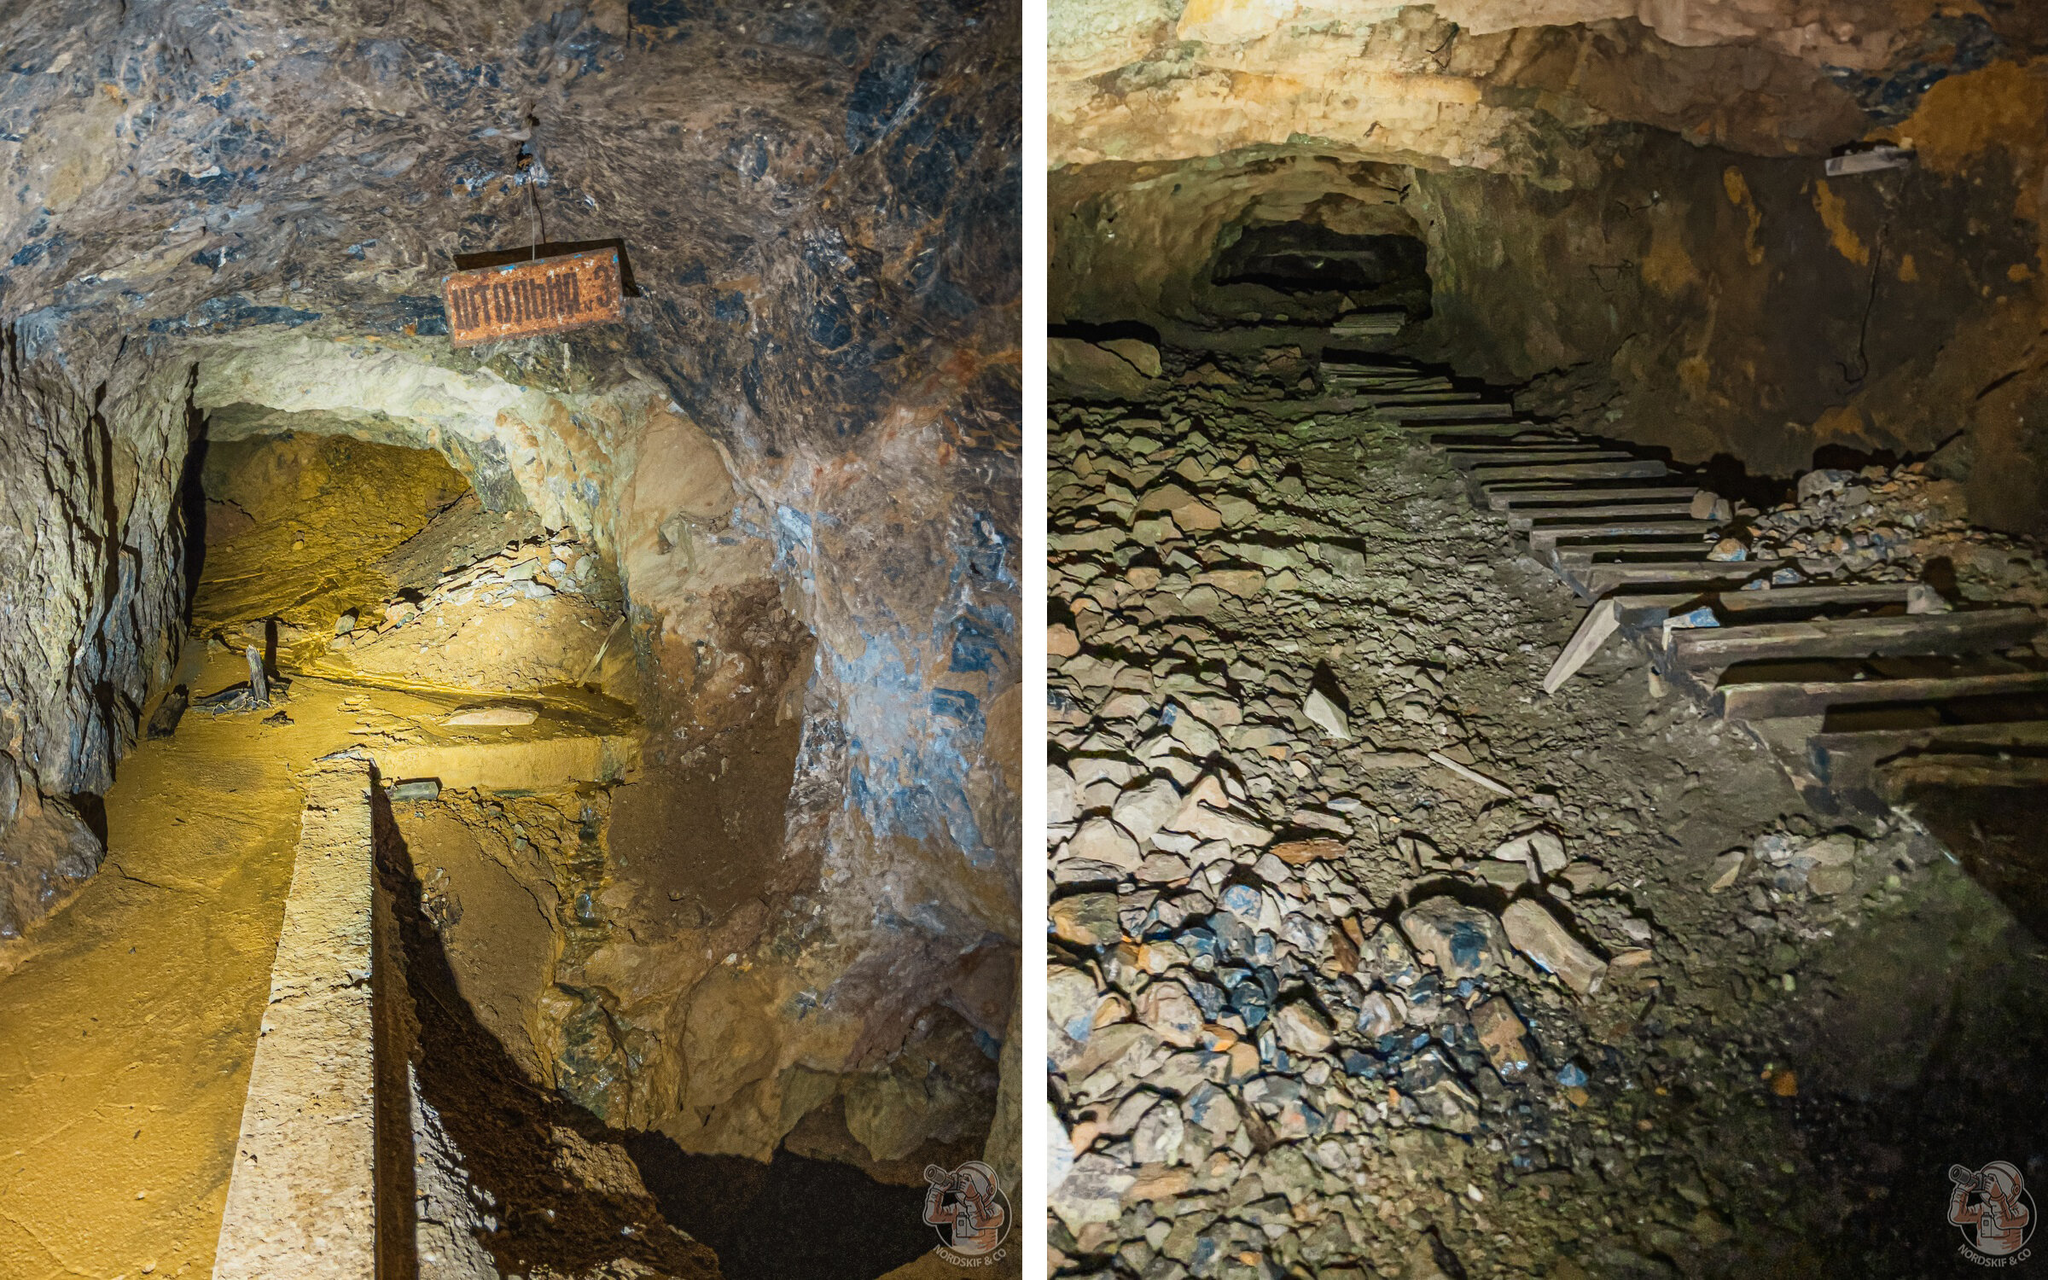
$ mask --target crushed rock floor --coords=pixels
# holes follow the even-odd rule
[[[2031,1177],[2048,1177],[2048,1110],[2038,1104],[2048,960],[2040,943],[1907,822],[1854,831],[1854,858],[1816,893],[1799,850],[1827,834],[1760,747],[1679,699],[1654,697],[1641,667],[1610,651],[1549,699],[1538,684],[1581,611],[1565,587],[1512,549],[1504,520],[1470,506],[1451,468],[1365,415],[1305,415],[1285,401],[1234,405],[1226,393],[1177,391],[1149,407],[1054,406],[1051,521],[1054,1168],[1052,1259],[1055,1274],[1175,1280],[1184,1276],[1920,1276],[1972,1272],[1947,1213],[1950,1165],[2010,1160]],[[1342,851],[1293,879],[1288,913],[1308,919],[1254,960],[1221,941],[1219,963],[1280,987],[1270,1005],[1318,1008],[1337,1039],[1325,1052],[1227,1052],[1234,1031],[1210,1018],[1197,1043],[1181,1049],[1142,1025],[1154,981],[1195,981],[1186,934],[1223,909],[1206,869],[1148,843],[1137,866],[1086,865],[1068,836],[1159,775],[1186,792],[1203,772],[1227,779],[1232,811],[1284,840],[1341,839]],[[1584,999],[1515,954],[1397,1037],[1367,1039],[1324,997],[1352,962],[1339,914],[1352,914],[1370,943],[1421,900],[1448,895],[1490,910],[1541,893],[1611,965],[1602,988]],[[1510,1082],[1490,1067],[1467,1010],[1498,993],[1528,1026],[1529,1068]],[[1572,865],[1543,889],[1514,885],[1488,853],[1538,825],[1559,835]],[[1312,686],[1349,709],[1350,742],[1331,741],[1301,711]],[[1507,799],[1441,766],[1387,767],[1435,750],[1513,791]],[[1221,865],[1231,883],[1259,885],[1254,847],[1234,847]],[[1403,1098],[1426,1054],[1452,1082]],[[1187,499],[1200,503],[1185,535],[1157,520]],[[1242,599],[1246,579],[1203,575],[1258,567],[1264,586]],[[1364,965],[1334,1003],[1356,998],[1375,975]],[[1113,925],[1100,929],[1103,893],[1115,893]]]

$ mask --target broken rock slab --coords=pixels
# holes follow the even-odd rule
[[[1446,896],[1429,899],[1401,914],[1400,927],[1417,950],[1428,955],[1446,980],[1452,981],[1494,973],[1503,966],[1505,953],[1500,922],[1489,913]]]
[[[1200,1009],[1181,982],[1162,980],[1151,984],[1135,998],[1135,1011],[1137,1019],[1167,1043],[1179,1048],[1193,1048],[1199,1043],[1203,1030],[1203,1019]]]
[[[1505,996],[1495,996],[1476,1006],[1470,1014],[1473,1029],[1490,1062],[1504,1081],[1515,1081],[1526,1072],[1532,1061],[1532,1053],[1525,1037],[1526,1028]]]
[[[1047,1010],[1050,1026],[1077,1044],[1085,1044],[1091,1034],[1103,1003],[1104,994],[1090,975],[1081,969],[1063,965],[1055,965],[1048,968],[1047,991]]]
[[[1060,940],[1079,947],[1092,948],[1113,945],[1122,936],[1117,914],[1117,899],[1114,893],[1081,893],[1055,900],[1049,908],[1052,931]]]
[[[1334,1037],[1327,1022],[1317,1010],[1304,1001],[1296,1001],[1279,1008],[1272,1016],[1276,1038],[1289,1052],[1302,1055],[1315,1055],[1327,1052],[1334,1043]]]
[[[1524,899],[1511,904],[1502,914],[1501,923],[1514,947],[1543,969],[1557,977],[1579,996],[1587,996],[1600,989],[1607,965],[1576,940],[1555,916],[1536,901]]]
[[[1146,780],[1127,789],[1118,796],[1111,813],[1112,820],[1140,844],[1150,840],[1179,810],[1182,798],[1178,790],[1169,779],[1155,778]]]
[[[1319,690],[1312,690],[1303,701],[1302,714],[1324,732],[1327,737],[1338,740],[1349,740],[1351,734],[1345,712]]]
[[[1068,844],[1068,856],[1094,863],[1104,864],[1127,873],[1136,870],[1142,859],[1139,843],[1132,835],[1110,819],[1097,817],[1083,822]]]
[[[1077,1232],[1091,1223],[1110,1223],[1120,1215],[1123,1195],[1135,1184],[1135,1176],[1122,1165],[1103,1154],[1091,1152],[1076,1158],[1064,1177],[1053,1186],[1049,1198],[1050,1208],[1070,1230]]]
[[[1736,849],[1717,857],[1710,868],[1708,890],[1710,894],[1722,892],[1735,884],[1748,860],[1748,852],[1743,849]]]
[[[1532,882],[1543,876],[1554,876],[1564,871],[1570,862],[1561,838],[1553,831],[1541,828],[1514,837],[1494,850],[1490,856],[1495,859],[1526,864]]]
[[[1145,395],[1155,375],[1149,375],[1126,355],[1107,346],[1070,338],[1052,338],[1048,345],[1048,363],[1053,389],[1083,400],[1137,400]],[[1148,365],[1156,368],[1156,351]]]
[[[1222,841],[1234,848],[1256,849],[1264,847],[1271,842],[1274,833],[1271,829],[1231,811],[1230,801],[1221,784],[1211,775],[1199,780],[1184,798],[1180,807],[1163,829],[1203,839]]]

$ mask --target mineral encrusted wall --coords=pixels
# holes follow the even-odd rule
[[[1561,412],[1582,411],[1694,460],[1728,452],[1760,472],[1783,475],[1812,465],[1817,450],[1925,455],[1954,440],[1947,464],[1967,473],[1972,519],[1995,527],[2041,530],[2048,505],[2048,382],[2044,382],[2043,227],[2038,206],[2048,149],[2048,65],[2001,63],[1936,84],[1912,117],[1876,135],[1913,143],[1921,157],[1912,169],[1828,178],[1814,160],[1763,158],[1690,145],[1664,133],[1630,130],[1597,139],[1608,177],[1593,188],[1549,192],[1519,178],[1462,171],[1418,172],[1408,205],[1431,230],[1436,315],[1408,348],[1507,381],[1544,375],[1524,403]]]
[[[690,6],[646,0],[590,6],[272,3],[144,2],[123,8],[19,6],[5,20],[12,73],[0,90],[8,198],[0,198],[0,306],[13,342],[0,443],[8,503],[0,691],[45,795],[102,788],[176,631],[179,530],[172,512],[191,405],[232,431],[308,425],[441,449],[491,503],[521,503],[600,542],[628,586],[650,730],[649,785],[687,791],[722,773],[737,747],[774,741],[745,831],[701,821],[619,827],[621,872],[603,900],[620,947],[598,959],[617,1007],[620,1069],[665,1060],[623,1122],[664,1126],[688,1146],[764,1156],[822,1091],[785,1100],[785,1081],[875,1076],[940,1009],[1001,1038],[1017,939],[1018,16],[1013,6]],[[522,247],[619,240],[632,284],[623,326],[458,353],[448,350],[437,285],[458,254]],[[716,918],[673,917],[673,867],[739,852],[761,865],[757,880]],[[766,1043],[717,1080],[693,1080],[677,1064],[714,1015]],[[746,973],[738,1000],[715,978]]]
[[[57,368],[24,360],[17,341],[8,341],[0,381],[0,578],[0,726],[0,940],[11,938],[52,908],[98,866],[100,842],[70,800],[105,790],[153,684],[167,675],[183,603],[183,515],[175,502],[189,435],[184,381],[175,371],[140,360],[125,362],[113,381],[81,386]]]

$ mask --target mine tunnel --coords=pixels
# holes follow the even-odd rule
[[[2048,372],[2041,345],[2047,27],[2035,7],[1496,5],[1051,5],[1048,63],[1050,1057],[1055,1116],[1048,1229],[1053,1274],[1080,1277],[1715,1277],[1956,1274],[2024,1259],[2048,1156],[2041,1092],[2048,795]]]
[[[210,7],[173,1],[15,17],[1,102],[13,191],[0,240],[0,1276],[670,1280],[927,1275],[978,1243],[958,1222],[1011,1229],[1020,1173],[1019,953],[1018,26],[1015,9],[786,5],[769,14],[673,4]]]

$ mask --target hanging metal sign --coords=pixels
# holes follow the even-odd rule
[[[559,333],[624,318],[618,250],[608,248],[456,273],[444,278],[444,305],[453,346],[461,347],[505,339]]]

